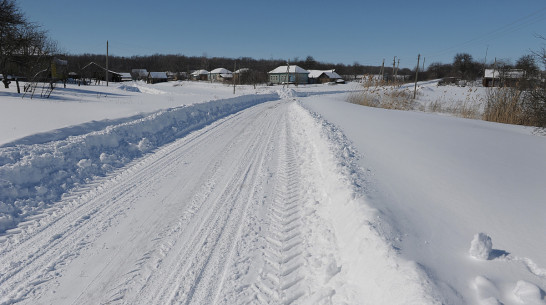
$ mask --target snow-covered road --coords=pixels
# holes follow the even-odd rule
[[[320,144],[320,125],[292,98],[259,104],[213,123],[165,146],[100,179],[84,185],[42,213],[28,219],[5,235],[0,254],[0,304],[237,304],[246,303],[269,304],[309,304],[338,302],[359,303],[359,287],[342,278],[359,271],[358,266],[350,268],[352,258],[339,253],[334,219],[325,212],[332,201],[327,188],[336,188],[336,197],[351,197],[351,187],[340,180],[341,174],[334,171],[335,163],[325,141]],[[426,290],[420,285],[415,285],[419,291]],[[365,216],[357,221],[367,223]]]
[[[299,206],[293,209],[284,205],[291,194],[273,190],[282,187],[297,190],[297,169],[294,157],[294,140],[287,136],[288,121],[287,103],[278,102],[274,104],[264,104],[219,121],[165,147],[132,165],[81,191],[76,201],[66,197],[63,207],[49,213],[49,224],[38,227],[39,232],[4,249],[1,258],[0,284],[3,301],[8,303],[23,300],[28,304],[45,303],[66,304],[111,303],[115,301],[130,304],[211,304],[225,298],[231,293],[223,288],[227,280],[233,276],[236,251],[244,251],[243,256],[255,255],[256,243],[273,248],[281,253],[268,252],[273,268],[268,272],[279,280],[264,293],[279,299],[301,296],[296,289],[289,289],[301,280],[296,269],[281,278],[287,264],[301,256],[298,219]],[[289,222],[275,222],[275,215],[286,215]],[[249,287],[245,293],[252,295],[261,291],[256,285],[256,291]]]

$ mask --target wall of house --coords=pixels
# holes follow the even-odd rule
[[[297,73],[297,76],[294,72],[289,74],[289,79],[287,82],[287,74],[285,73],[278,73],[280,74],[274,73],[276,74],[270,74],[269,77],[270,82],[274,84],[279,84],[289,82],[294,83],[297,81],[298,84],[308,84],[309,80],[308,78],[308,74],[301,73]]]

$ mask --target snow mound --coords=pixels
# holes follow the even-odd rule
[[[281,99],[289,99],[297,97],[297,93],[294,89],[285,88],[277,90],[277,92]]]
[[[540,288],[533,284],[522,280],[517,282],[516,286],[513,291],[514,295],[519,302],[523,304],[545,304],[542,297],[544,293]]]
[[[476,291],[479,302],[480,305],[500,305],[502,304],[497,298],[499,291],[495,284],[485,277],[483,276],[477,276],[473,282],[474,288]]]
[[[0,148],[0,234],[16,226],[30,216],[38,214],[50,204],[61,199],[63,194],[78,185],[86,183],[95,177],[103,176],[150,151],[177,139],[216,120],[257,104],[278,99],[278,94],[264,94],[242,96],[230,99],[216,100],[205,103],[162,110],[144,117],[130,121],[108,126],[103,129],[59,140],[37,144],[22,144],[11,147]]]
[[[118,89],[130,92],[143,93],[157,95],[166,94],[166,92],[152,87],[142,82],[138,83],[136,82],[132,82],[134,83],[127,84],[123,84],[118,87]]]
[[[118,89],[130,92],[135,92],[139,93],[141,92],[137,86],[137,85],[133,83],[134,84],[122,84],[122,85],[118,87]]]
[[[165,92],[157,89],[146,87],[139,87],[140,92],[144,93],[158,95],[167,93]]]
[[[492,242],[491,238],[487,235],[483,233],[477,233],[474,237],[471,243],[471,248],[470,246],[469,254],[473,257],[480,260],[488,260],[492,249]]]

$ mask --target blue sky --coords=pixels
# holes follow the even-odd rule
[[[425,58],[427,67],[432,62],[450,63],[457,52],[469,53],[477,60],[483,61],[487,52],[487,62],[492,61],[495,57],[515,61],[521,56],[543,47],[546,41],[538,39],[536,35],[546,36],[546,0],[515,0],[385,1],[327,1],[317,0],[237,1],[200,1],[86,0],[16,0],[19,6],[29,20],[41,25],[65,52],[74,54],[87,53],[105,53],[107,39],[110,54],[121,56],[159,54],[183,54],[188,56],[273,58],[280,59],[306,58],[309,54],[319,61],[350,64],[357,62],[364,65],[381,65],[382,59],[391,66],[394,55],[400,59],[400,67],[414,67],[418,53]]]

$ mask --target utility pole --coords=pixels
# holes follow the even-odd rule
[[[285,84],[286,82],[286,86],[288,89],[289,81],[289,71],[290,67],[289,60],[287,62],[287,69],[286,80]],[[284,84],[283,87],[284,89]]]
[[[394,56],[393,61],[392,77],[393,84],[395,81],[395,68],[396,60],[396,56]]]
[[[381,81],[385,80],[384,79],[383,77],[384,75],[384,65],[385,59],[383,59],[381,70]]]
[[[415,81],[414,92],[413,99],[417,98],[416,97],[416,91],[418,76],[419,64],[420,58],[420,54],[418,54],[418,59],[416,69],[416,74]]]
[[[484,62],[484,68],[483,66],[484,72],[484,74],[483,75],[485,79],[486,62],[488,51],[489,44],[488,46],[487,44],[486,50]]]
[[[297,70],[296,67],[297,69],[297,65],[294,65],[295,75],[295,87],[298,87],[298,82],[299,82]]]
[[[106,57],[106,69],[105,73],[106,79],[105,77],[106,83],[107,87],[108,85],[108,61],[109,53],[108,55],[109,49],[108,51],[109,47],[108,40],[107,40]]]
[[[233,86],[233,94],[235,94],[235,76],[236,66],[236,62],[234,62],[234,70],[232,74]]]
[[[399,68],[400,59],[398,59],[397,63],[397,67],[395,71],[395,77],[397,80],[397,75]]]
[[[495,57],[493,69],[492,82],[492,87],[494,87],[495,83],[495,79],[496,63],[496,57]]]

